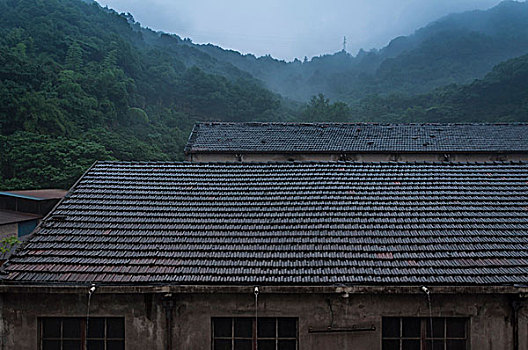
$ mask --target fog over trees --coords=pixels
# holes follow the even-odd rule
[[[445,17],[405,37],[396,38],[379,50],[361,52],[355,56],[341,51],[304,61],[285,62],[268,56],[257,57],[211,45],[196,44],[175,34],[167,34],[146,29],[129,14],[120,14],[91,1],[71,0],[0,0],[0,155],[0,189],[59,187],[67,188],[96,160],[108,159],[131,160],[181,160],[189,132],[196,121],[419,122],[469,122],[528,121],[528,5],[523,2],[505,2],[487,11],[474,11]]]

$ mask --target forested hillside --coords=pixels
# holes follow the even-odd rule
[[[437,89],[426,94],[412,96],[399,94],[385,96],[373,95],[363,99],[356,103],[349,105],[339,102],[332,103],[322,95],[313,98],[302,112],[302,119],[314,122],[322,122],[330,120],[344,122],[395,122],[432,123],[481,122],[528,122],[528,54],[505,62],[498,65],[481,80],[477,80],[467,85],[451,85]]]
[[[76,0],[0,0],[0,152],[0,188],[15,188],[44,186],[68,187],[95,159],[147,160],[181,159],[183,147],[194,122],[198,120],[223,120],[236,121],[259,120],[280,120],[289,114],[281,108],[281,99],[261,86],[260,82],[234,67],[224,63],[215,64],[214,59],[193,48],[186,47],[177,55],[164,46],[164,41],[171,40],[170,36],[159,36],[130,24],[128,18],[103,9],[95,3],[87,3]],[[208,62],[211,71],[216,70],[224,75],[206,73],[201,69],[185,63],[180,57],[190,60]]]
[[[402,122],[528,122],[528,54],[518,58],[512,59],[498,65],[482,79],[467,85],[452,85],[440,88],[428,94],[413,96],[396,95],[385,97],[374,96],[363,100],[354,106],[351,120],[360,115],[362,120],[385,122],[389,121]]]
[[[0,190],[21,188],[68,187],[96,160],[107,159],[130,160],[181,160],[189,132],[196,121],[278,121],[337,122],[358,121],[401,122],[528,121],[528,55],[499,64],[482,79],[472,82],[474,77],[488,72],[495,63],[528,50],[528,8],[526,3],[506,2],[491,10],[449,16],[418,31],[412,36],[393,40],[389,46],[374,52],[362,52],[355,58],[343,52],[306,61],[282,62],[268,56],[257,58],[209,45],[197,45],[176,35],[154,32],[136,23],[131,15],[119,14],[87,0],[0,0]],[[296,102],[270,91],[265,84],[289,97],[304,99]],[[433,90],[436,86],[459,82]],[[339,96],[349,103],[336,101]]]

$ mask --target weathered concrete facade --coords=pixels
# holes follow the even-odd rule
[[[11,224],[0,225],[0,239],[2,239],[6,237],[15,236],[18,234],[18,223],[9,223]]]
[[[306,350],[324,349],[329,350],[381,349],[381,317],[429,317],[427,298],[422,294],[344,293],[262,293],[258,296],[258,317],[298,317],[298,331],[299,349]],[[125,318],[126,346],[127,350],[167,349],[167,315],[164,300],[172,300],[171,349],[211,349],[211,317],[255,317],[255,299],[250,286],[247,293],[214,293],[213,289],[205,293],[142,293],[106,294],[96,291],[91,302],[90,317],[116,316]],[[522,302],[519,310],[518,345],[514,345],[514,314],[511,302],[516,299],[515,294],[435,294],[432,290],[432,316],[437,317],[467,317],[469,321],[469,349],[485,350],[528,349],[528,311]],[[1,349],[38,349],[38,317],[86,317],[87,307],[87,293],[39,293],[3,292],[2,297],[3,310]],[[324,329],[328,327],[363,328],[373,327],[373,330],[344,333],[311,333],[310,328]]]
[[[341,153],[226,153],[203,152],[201,153],[187,153],[187,160],[193,162],[267,162],[272,161],[276,162],[293,161],[346,161],[369,162],[376,162],[397,161],[402,162],[419,161],[442,162],[446,161],[457,162],[477,162],[500,161],[528,161],[528,153],[501,153],[495,152],[485,153],[437,153],[433,152],[429,153]]]

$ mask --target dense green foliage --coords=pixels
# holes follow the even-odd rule
[[[189,133],[195,121],[282,121],[333,122],[356,121],[403,122],[528,121],[528,55],[499,64],[484,78],[465,85],[454,85],[469,82],[489,71],[494,64],[528,51],[528,4],[508,2],[488,11],[449,16],[418,31],[414,35],[395,39],[381,51],[361,52],[355,57],[343,52],[300,62],[287,63],[268,57],[257,58],[209,45],[195,45],[189,40],[143,28],[128,14],[118,14],[87,0],[0,0],[0,189],[59,187],[67,188],[96,160],[107,159],[130,160],[181,160]],[[264,84],[287,97],[308,101],[306,105],[282,97],[265,88]]]
[[[247,120],[277,120],[286,113],[281,108],[280,98],[262,87],[258,81],[232,67],[229,77],[207,73],[195,66],[188,66],[162,43],[168,39],[130,23],[130,18],[102,8],[97,4],[71,0],[0,0],[0,134],[2,135],[0,188],[47,187],[68,187],[94,160],[112,157],[123,160],[170,160],[182,159],[182,150],[194,122],[200,120],[242,121]],[[205,55],[196,49],[184,48],[185,57],[200,57]],[[227,71],[226,65],[219,65],[218,72]]]

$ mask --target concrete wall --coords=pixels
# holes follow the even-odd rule
[[[293,153],[289,154],[285,153],[250,153],[246,154],[224,153],[202,153],[200,154],[191,154],[187,155],[187,160],[195,162],[255,162],[282,161],[335,161],[342,160],[364,162],[403,161],[439,161],[474,162],[497,161],[511,161],[528,160],[528,153],[453,153],[449,154],[441,153],[350,153],[343,154],[335,153],[312,153],[314,154]]]
[[[86,317],[87,307],[87,293],[83,295],[73,294],[14,294],[8,293],[2,295],[3,313],[3,319],[0,323],[4,328],[0,330],[0,350],[13,350],[38,349],[37,317]],[[108,316],[125,317],[125,342],[127,350],[164,349],[165,329],[165,314],[161,306],[161,296],[137,294],[101,295],[94,294],[91,302],[90,315],[103,317]]]
[[[0,225],[0,239],[1,239],[12,236],[18,236],[18,223],[13,223],[15,224],[10,224]]]
[[[350,294],[348,298],[335,294],[259,294],[259,317],[299,317],[299,350],[336,350],[381,349],[381,316],[430,316],[425,295],[386,295]],[[481,350],[513,349],[513,335],[511,297],[502,295],[432,295],[432,316],[442,317],[457,316],[470,318],[470,349]],[[174,294],[173,321],[172,333],[173,341],[172,349],[211,349],[211,317],[253,317],[255,313],[255,297],[250,291],[246,294]],[[86,316],[87,295],[65,294],[49,294],[45,295],[12,293],[3,293],[3,318],[0,323],[2,339],[1,349],[37,349],[37,316]],[[90,316],[125,316],[126,350],[166,349],[165,316],[161,294],[96,294],[92,298]],[[310,327],[325,328],[331,324],[332,316],[328,302],[332,304],[334,327],[367,327],[374,326],[377,330],[345,334],[315,334],[307,332]],[[528,349],[528,310],[524,307],[520,310],[519,349]]]

